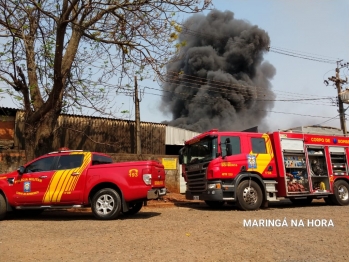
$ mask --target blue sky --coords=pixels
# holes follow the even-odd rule
[[[221,0],[213,0],[213,4],[216,9],[223,11],[228,10],[232,11],[237,19],[242,19],[266,31],[271,39],[271,47],[283,49],[299,54],[334,60],[341,59],[349,63],[349,0],[343,0]],[[335,75],[336,64],[323,63],[270,52],[263,57],[276,68],[276,74],[272,81],[272,88],[276,95],[276,100],[307,99],[322,97],[336,97],[337,92],[333,85],[326,86],[323,80]],[[316,101],[307,100],[291,102],[276,101],[274,107],[268,115],[266,121],[270,131],[305,125],[321,124],[336,127],[340,126],[336,104],[328,100],[320,100]],[[150,90],[145,90],[141,103],[141,121],[152,122],[160,122],[173,119],[171,115],[164,115],[159,109],[161,97],[160,91]],[[129,110],[131,114],[128,119],[134,120],[134,105],[132,97],[120,96],[119,101],[123,102],[122,110]],[[148,81],[138,82],[139,86],[147,86],[160,89],[158,82]],[[340,74],[342,78],[349,77],[349,68],[342,68]],[[1,105],[12,107],[12,103],[8,100],[1,100]],[[180,18],[184,19],[188,16],[182,15]],[[337,117],[324,123],[332,117]],[[349,84],[342,86],[349,88]]]

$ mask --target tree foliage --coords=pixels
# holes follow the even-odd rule
[[[209,7],[211,1],[185,0],[163,0],[159,1],[145,0],[102,0],[98,1],[86,0],[65,0],[61,1],[45,0],[0,0],[0,80],[9,88],[5,91],[25,109],[26,133],[26,146],[40,147],[48,144],[43,142],[53,135],[53,127],[58,116],[62,111],[71,113],[86,108],[106,114],[113,108],[118,101],[114,99],[116,91],[122,92],[126,90],[135,73],[140,75],[140,79],[147,76],[147,72],[154,72],[159,75],[167,61],[172,55],[173,45],[181,28],[175,21],[176,13],[181,12],[195,13]],[[37,150],[35,154],[41,154]]]

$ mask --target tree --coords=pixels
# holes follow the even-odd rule
[[[58,117],[61,112],[70,112],[87,108],[95,112],[110,113],[115,103],[115,91],[124,91],[127,86],[127,78],[130,82],[134,73],[140,74],[140,79],[150,72],[160,73],[167,60],[172,56],[173,44],[181,28],[174,20],[177,12],[196,13],[209,7],[210,1],[206,0],[201,3],[197,0],[164,0],[160,1],[144,0],[65,0],[61,1],[47,0],[0,0],[0,53],[1,57],[0,70],[0,79],[8,85],[7,93],[17,100],[25,112],[25,145],[27,160],[52,150],[52,144]]]

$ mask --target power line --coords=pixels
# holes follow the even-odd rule
[[[335,61],[340,60],[340,58],[330,57],[331,56],[321,55],[320,57],[320,55],[308,52],[301,51],[292,49],[285,48],[273,46],[272,48],[278,49],[282,50],[287,51],[298,53],[309,54],[309,55],[318,57],[331,58],[331,59],[328,60]]]
[[[303,56],[298,55],[290,53],[282,52],[281,51],[269,50],[271,52],[280,54],[289,56],[303,59],[308,60],[319,62],[334,64],[336,63],[329,60],[326,60],[314,58]]]
[[[309,115],[294,113],[286,112],[274,111],[270,110],[266,110],[260,109],[260,111],[268,112],[272,113],[285,114],[290,115],[294,115],[308,117],[312,117],[328,119],[330,118],[331,120],[331,117],[320,116],[314,115]],[[144,94],[148,94],[157,96],[164,97],[164,95],[148,92],[144,92]],[[201,102],[197,101],[197,102],[205,104],[209,104],[210,103],[210,101]],[[239,109],[241,107],[235,107]],[[211,100],[211,104],[212,102]]]
[[[214,98],[221,98],[223,97],[218,97],[202,95],[192,94],[182,92],[178,92],[167,90],[162,90],[155,88],[144,86],[145,88],[153,90],[160,91],[169,92],[175,94],[183,95],[183,97],[187,97],[188,96],[193,97],[197,97]],[[255,99],[252,101],[259,101],[257,102],[268,101],[272,101],[277,102],[275,101],[284,102],[296,102],[312,100],[321,100],[328,99],[328,97],[324,97],[326,98],[322,98],[312,99],[314,98],[308,99],[288,99],[290,100],[282,99]],[[310,104],[313,105],[324,105],[322,104]],[[198,87],[193,87],[196,88],[200,88]]]
[[[230,84],[226,82],[214,80],[209,80],[205,78],[186,74],[181,72],[169,71],[168,72],[174,79],[185,80],[194,82],[202,84],[208,81],[215,84],[215,86],[229,87],[244,88],[257,88],[258,86],[251,85],[235,84]],[[293,96],[297,96],[304,97],[304,94],[291,92],[274,89],[271,91],[276,92],[282,92],[282,94],[292,94]],[[182,79],[184,78],[180,78],[180,76],[184,76],[188,78]],[[317,95],[312,95],[312,97],[316,96],[321,97]],[[241,89],[244,90],[246,89]]]
[[[280,54],[303,59],[310,60],[318,62],[334,64],[336,63],[337,59],[328,59],[330,58],[328,56],[318,55],[311,53],[282,48],[269,46],[267,51],[268,51]],[[181,23],[182,28],[182,32],[181,33],[194,36],[201,36],[205,37],[209,36],[210,37],[214,36],[213,34],[196,31],[189,28],[182,24]],[[307,55],[307,54],[311,54],[312,55]]]
[[[279,53],[296,57],[304,59],[306,59],[320,62],[329,63],[336,63],[336,60],[330,59],[320,58],[322,57],[311,55],[305,55],[298,52],[290,51],[288,51],[285,49],[278,48],[272,47],[269,48],[273,50],[271,50],[269,51]]]
[[[339,119],[339,114],[337,115],[336,116],[329,119],[325,121],[318,124],[316,125],[321,125],[328,122],[337,119],[335,120]]]
[[[225,82],[216,81],[212,80],[208,80],[204,78],[188,75],[175,73],[170,71],[170,78],[163,79],[163,81],[180,85],[187,86],[190,88],[202,89],[206,90],[213,85],[217,90],[223,90],[216,93],[225,94],[231,94],[231,91],[226,88],[233,87],[234,89],[238,89],[238,92],[246,95],[250,95],[251,91],[250,91],[245,88],[255,88],[255,93],[261,97],[265,96],[267,94],[261,90],[258,90],[256,86],[237,84],[229,84]],[[297,99],[287,99],[287,101],[305,101],[328,100],[332,100],[328,105],[334,106],[333,99],[334,101],[335,97],[328,97],[308,98],[304,98],[304,94],[299,94],[301,98]],[[265,98],[267,99],[260,99],[258,100],[271,101],[278,101],[275,99],[271,99]],[[199,84],[204,86],[199,87],[194,86]],[[281,101],[286,101],[286,99],[278,99]],[[291,92],[282,92],[285,93],[289,93]],[[206,87],[203,85],[209,85]],[[298,93],[290,93],[292,94],[296,94]],[[297,96],[295,95],[292,97]],[[215,90],[209,90],[214,91]],[[325,104],[320,104],[323,105]]]

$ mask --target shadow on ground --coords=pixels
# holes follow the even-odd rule
[[[229,211],[234,210],[239,211],[239,208],[235,205],[237,204],[231,204],[227,203],[222,206],[223,207],[217,208],[212,208],[206,205],[204,201],[199,202],[199,201],[192,202],[190,201],[172,201],[173,205],[177,207],[183,207],[200,210],[226,211]],[[294,204],[288,200],[280,200],[282,201],[274,202],[270,202],[267,208],[261,208],[261,210],[279,209],[292,208],[311,207],[326,206],[327,204],[321,200],[316,200],[310,204],[306,205],[298,205]]]
[[[50,221],[62,221],[85,220],[89,220],[104,221],[96,219],[91,211],[71,210],[47,210],[40,214],[33,215],[27,214],[18,214],[15,212],[9,212],[6,218],[8,220],[21,220]],[[134,215],[126,215],[120,214],[117,220],[126,220],[145,219],[149,219],[158,216],[162,213],[158,212],[149,212],[144,210],[144,211],[138,213]]]

